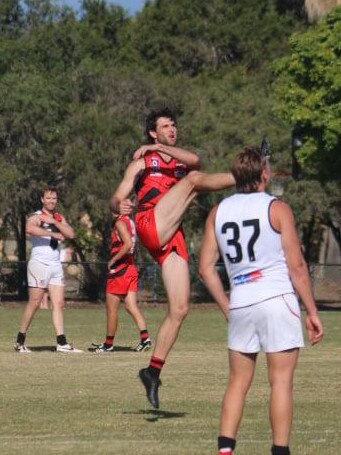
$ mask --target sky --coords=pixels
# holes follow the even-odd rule
[[[134,15],[137,12],[142,9],[144,4],[145,4],[146,0],[107,0],[105,1],[109,4],[113,4],[124,7],[128,11],[130,15]],[[55,3],[58,3],[63,4],[72,7],[76,12],[79,8],[82,0],[58,0],[60,1]]]

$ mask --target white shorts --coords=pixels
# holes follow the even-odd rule
[[[230,309],[229,316],[228,349],[244,353],[257,353],[262,349],[266,352],[279,352],[290,349],[303,347],[304,343],[299,304],[294,294],[285,294],[262,302],[245,307]]]
[[[52,263],[48,265],[35,260],[30,260],[28,264],[28,269],[27,273],[28,279],[28,286],[38,288],[47,288],[49,285],[64,286],[64,276],[63,269],[61,263]]]

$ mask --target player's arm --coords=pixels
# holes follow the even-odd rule
[[[140,159],[132,162],[128,165],[123,178],[121,182],[116,190],[112,196],[110,202],[110,209],[112,213],[119,214],[130,215],[132,212],[134,204],[129,198],[134,188],[135,183],[138,177],[145,167],[144,159]]]
[[[207,288],[226,318],[228,317],[228,310],[229,300],[226,294],[221,280],[216,268],[216,264],[220,255],[215,233],[214,224],[217,207],[214,207],[209,214],[205,224],[204,235],[200,253],[199,266],[199,273]]]
[[[65,238],[70,239],[74,239],[75,235],[74,231],[73,229],[62,215],[58,214],[58,218],[48,214],[43,213],[45,214],[38,214],[39,222],[43,221],[48,224],[51,225],[55,225],[59,232],[56,232],[56,234],[61,234],[57,237],[52,237],[61,240],[65,240]],[[49,232],[49,230],[44,232],[46,236],[46,232]]]
[[[158,151],[163,153],[182,162],[190,169],[200,169],[200,158],[195,153],[179,147],[174,146],[170,146],[159,143],[155,144],[150,144],[144,145],[135,151],[134,155],[134,159],[138,159],[142,157],[149,151]]]
[[[115,225],[115,229],[116,229],[119,236],[123,243],[123,244],[119,251],[112,257],[108,263],[108,268],[109,268],[113,265],[120,259],[126,255],[131,249],[133,245],[132,239],[129,231],[124,221],[120,220],[118,220]]]
[[[288,205],[281,201],[275,201],[271,204],[270,213],[270,217],[273,227],[281,233],[281,240],[291,279],[294,287],[302,301],[307,314],[306,321],[306,325],[309,341],[313,344],[317,343],[323,338],[323,329],[322,324],[318,315],[316,304],[314,298],[310,279],[307,265],[302,254],[299,240],[292,211]]]
[[[26,233],[28,236],[32,236],[49,237],[53,238],[57,240],[62,240],[62,234],[58,232],[52,232],[42,227],[41,224],[42,218],[38,215],[32,215],[27,219],[26,226]]]
[[[61,217],[61,221],[60,221],[53,219],[55,225],[63,236],[64,238],[69,239],[73,239],[75,238],[75,234],[74,230],[71,226],[62,215]]]

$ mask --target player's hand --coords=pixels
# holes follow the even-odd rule
[[[123,199],[119,204],[119,208],[120,214],[126,215],[130,215],[131,214],[133,210],[134,204],[130,199]]]
[[[41,221],[47,224],[55,224],[55,220],[56,221],[51,215],[47,214],[39,214],[38,217],[39,221]]]
[[[153,151],[158,150],[158,147],[154,144],[148,144],[140,147],[134,152],[133,157],[134,160],[137,160],[141,158],[149,151]]]
[[[110,269],[115,262],[116,261],[111,260],[107,263],[107,267],[110,272]]]
[[[58,232],[51,232],[51,236],[52,238],[60,241],[64,241],[65,239],[64,235],[62,233]]]
[[[315,315],[307,315],[306,320],[306,325],[307,333],[309,341],[312,345],[314,345],[321,341],[323,337],[323,328],[322,323],[320,319],[317,314]]]

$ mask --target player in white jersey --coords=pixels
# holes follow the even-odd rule
[[[46,187],[41,194],[42,209],[36,212],[28,218],[26,226],[26,234],[31,236],[32,244],[31,258],[28,264],[28,274],[29,300],[25,307],[22,317],[16,343],[14,347],[17,352],[24,353],[32,352],[25,344],[27,330],[31,323],[35,313],[39,307],[46,290],[48,290],[52,306],[52,319],[56,334],[57,340],[56,350],[60,352],[82,352],[68,343],[64,333],[64,325],[63,312],[65,304],[64,297],[64,278],[62,266],[60,259],[60,250],[59,245],[62,240],[74,238],[74,230],[67,222],[63,216],[55,211],[57,204],[57,190],[53,187]]]
[[[268,374],[271,391],[269,411],[273,438],[272,455],[290,455],[289,442],[291,430],[293,401],[293,378],[300,348],[303,344],[303,339],[299,305],[295,293],[297,292],[306,310],[306,326],[309,340],[313,346],[322,339],[323,329],[316,308],[307,267],[302,255],[293,215],[288,205],[264,192],[271,175],[269,160],[258,148],[247,146],[236,156],[231,169],[236,182],[237,193],[224,199],[220,204],[212,209],[206,221],[204,238],[200,255],[199,272],[210,292],[229,321],[228,345],[229,349],[229,379],[222,405],[218,443],[219,455],[233,454],[246,396],[252,382],[258,352],[263,348],[267,358]],[[215,267],[219,257],[223,258],[230,282],[230,302]]]

